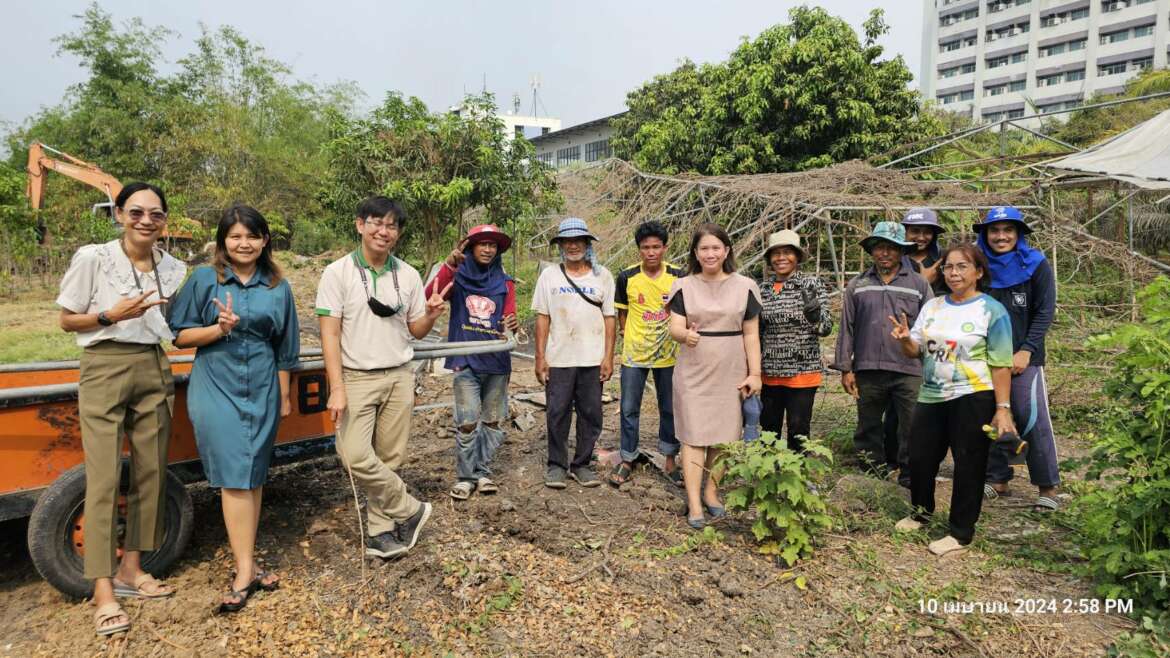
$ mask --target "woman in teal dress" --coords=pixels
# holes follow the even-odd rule
[[[280,584],[276,575],[259,569],[253,558],[262,497],[280,418],[290,413],[290,370],[297,363],[299,351],[299,325],[291,289],[273,259],[269,227],[262,215],[251,207],[238,204],[228,209],[218,224],[213,265],[197,268],[172,302],[170,322],[178,348],[197,347],[187,392],[187,403],[204,469],[211,486],[220,487],[224,520],[236,567],[230,588],[221,601],[220,612],[238,612],[256,589],[273,590]]]

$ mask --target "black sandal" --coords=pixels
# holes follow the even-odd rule
[[[615,487],[619,487],[627,482],[631,481],[632,477],[633,468],[631,464],[624,461],[613,470],[608,479],[608,482]]]
[[[280,579],[278,575],[276,581],[269,583],[263,582],[266,577],[277,575],[264,569],[256,568],[255,581],[258,589],[268,592],[277,591],[280,587]]]
[[[665,474],[668,479],[676,486],[680,487],[684,487],[684,480],[681,466],[676,465],[676,467],[670,472]]]
[[[234,613],[239,611],[246,607],[248,599],[260,585],[260,578],[255,578],[242,590],[229,590],[227,596],[234,596],[239,597],[239,601],[231,603],[222,600],[216,612],[220,614],[229,613]]]

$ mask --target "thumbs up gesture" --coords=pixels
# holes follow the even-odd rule
[[[699,341],[700,337],[698,324],[693,324],[689,327],[685,342],[688,347],[694,348]]]
[[[213,301],[220,311],[217,319],[217,323],[221,333],[225,336],[230,335],[232,331],[239,322],[240,318],[232,310],[232,296],[230,292],[226,292],[226,304],[222,302],[217,298],[213,298]]]

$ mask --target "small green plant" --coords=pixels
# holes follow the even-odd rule
[[[479,614],[475,621],[469,625],[469,629],[474,635],[482,632],[490,623],[492,618],[496,613],[507,610],[514,606],[523,594],[525,588],[522,579],[506,573],[503,577],[507,587],[505,591],[499,592],[486,601],[484,610]]]
[[[815,440],[806,440],[804,453],[791,452],[784,442],[771,432],[766,432],[756,441],[731,444],[722,454],[715,468],[724,470],[729,481],[741,483],[727,494],[726,503],[729,508],[746,510],[755,506],[758,515],[751,528],[759,544],[759,552],[780,557],[791,567],[798,559],[812,554],[814,535],[833,526],[825,502],[813,485],[829,471],[832,463],[832,453],[826,446]]]
[[[655,559],[660,560],[681,555],[691,551],[705,544],[716,544],[723,541],[724,535],[711,526],[706,526],[701,533],[689,535],[682,543],[660,549],[650,549],[648,554]]]
[[[1097,581],[1100,594],[1114,598],[1132,598],[1137,612],[1146,611],[1154,616],[1170,607],[1170,449],[1170,291],[1170,279],[1161,276],[1139,294],[1144,321],[1127,325],[1090,341],[1091,347],[1122,350],[1112,359],[1114,369],[1103,388],[1112,404],[1103,411],[1091,454],[1079,463],[1087,465],[1086,479],[1099,481],[1086,494],[1075,500],[1068,513],[1072,525],[1081,535],[1090,573]]]

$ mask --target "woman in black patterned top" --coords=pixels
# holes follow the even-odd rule
[[[782,230],[771,235],[764,255],[767,265],[760,289],[763,305],[760,326],[763,377],[761,426],[763,430],[779,434],[787,417],[787,445],[793,451],[803,449],[803,439],[809,435],[815,392],[822,382],[823,372],[819,339],[832,332],[832,319],[829,308],[827,291],[819,279],[813,275],[801,273],[799,267],[805,256],[798,234],[790,230]]]

